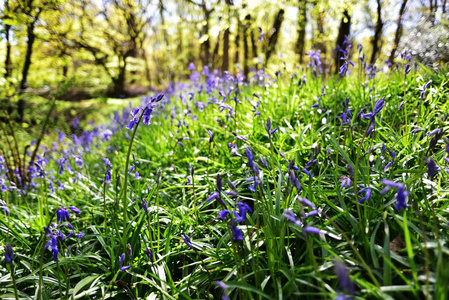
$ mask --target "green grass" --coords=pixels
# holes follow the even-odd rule
[[[232,299],[330,299],[342,293],[350,297],[351,291],[342,289],[334,268],[336,259],[344,263],[355,286],[354,298],[363,299],[445,299],[449,268],[448,262],[449,176],[443,167],[449,167],[444,138],[448,129],[448,72],[423,69],[405,76],[402,70],[378,75],[370,80],[357,68],[351,77],[331,79],[325,82],[307,73],[307,85],[298,88],[297,80],[284,73],[274,84],[247,86],[224,82],[222,95],[216,87],[209,93],[192,85],[157,104],[150,126],[139,124],[134,132],[122,127],[108,114],[114,108],[95,102],[90,108],[93,115],[103,115],[98,124],[108,124],[113,133],[109,141],[95,134],[92,142],[75,147],[69,139],[48,141],[46,178],[35,178],[36,188],[18,198],[16,190],[0,193],[10,210],[10,216],[0,215],[0,239],[12,245],[15,253],[14,266],[16,286],[20,297],[26,299],[218,299],[223,293],[214,281],[222,281],[227,285],[226,294]],[[60,253],[56,264],[50,250],[42,250],[48,240],[42,228],[55,220],[56,209],[72,205],[81,209],[81,215],[70,214],[75,232],[83,232],[85,237],[58,241]],[[227,210],[237,209],[238,200],[248,204],[253,210],[239,226],[244,238],[234,242],[230,216],[225,221],[218,218],[218,211],[225,209],[217,200],[205,201],[211,193],[217,191],[217,173],[223,177],[222,199]],[[395,189],[382,196],[382,178],[403,183],[409,194],[406,209],[396,210]],[[14,298],[14,289],[9,270],[3,261],[0,267],[0,298]],[[375,130],[367,137],[370,120],[356,118],[359,111],[371,112],[381,97],[385,97],[385,107],[375,116]],[[248,178],[254,176],[245,153],[247,146],[251,148],[260,170],[257,189],[252,193]],[[442,169],[433,179],[428,176],[425,157],[432,158]],[[289,179],[289,162],[299,168],[295,173],[301,186],[300,194]],[[350,124],[342,125],[343,101],[349,97]],[[217,102],[223,100],[223,94],[227,95],[226,103],[234,110],[233,118],[227,119],[228,108],[221,111]],[[307,198],[317,207],[318,215],[304,218],[312,209],[301,202],[301,198]],[[291,210],[302,224],[298,226],[283,217],[285,209]],[[103,157],[112,161],[111,183],[105,183],[106,168]],[[359,203],[362,197],[360,185],[371,188],[372,194],[369,200]],[[123,252],[129,269],[120,272],[119,257]],[[227,195],[229,179],[237,188],[238,196]],[[321,229],[322,235],[305,233],[305,225]],[[277,131],[269,136],[265,128],[268,117]],[[62,175],[55,159],[68,158]],[[311,108],[321,94],[323,83],[326,89],[318,108]],[[228,143],[238,146],[240,156],[232,156]],[[431,84],[421,100],[419,89],[430,80]],[[351,178],[350,185],[342,188],[342,175]],[[193,249],[183,242],[183,233],[191,238]],[[154,262],[142,251],[148,248],[154,252]],[[316,163],[306,168],[314,177],[300,171],[316,158]],[[63,107],[58,103],[59,111],[76,109],[83,106]],[[444,135],[426,135],[439,127]],[[142,198],[148,201],[148,215],[142,208]],[[254,94],[260,96],[257,117],[253,111],[258,99]],[[211,144],[206,129],[215,133]],[[84,162],[78,167],[74,159],[79,156]],[[56,189],[54,194],[49,189],[50,180]],[[65,184],[63,190],[57,188],[57,181]],[[62,228],[65,236],[71,231],[67,228]],[[190,101],[188,92],[195,92]],[[128,175],[131,165],[136,169]],[[393,159],[390,168],[384,168]]]

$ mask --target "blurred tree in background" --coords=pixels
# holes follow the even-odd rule
[[[448,34],[449,30],[448,5],[446,0],[399,0],[395,1],[379,0],[285,0],[273,1],[257,0],[11,0],[5,0],[0,5],[0,87],[2,99],[18,101],[19,118],[23,117],[24,104],[28,93],[46,95],[64,81],[71,79],[74,87],[61,97],[70,101],[102,95],[125,97],[141,94],[150,89],[161,89],[190,75],[188,64],[193,63],[199,71],[206,66],[211,70],[240,72],[247,77],[262,67],[273,73],[284,68],[291,71],[307,64],[309,51],[319,51],[323,62],[323,70],[329,77],[338,72],[341,63],[339,50],[348,36],[353,45],[360,43],[370,55],[366,62],[381,68],[385,63],[394,64],[403,51],[410,50],[424,65],[434,62],[437,55],[440,61],[449,61]],[[349,56],[356,55],[353,49]]]

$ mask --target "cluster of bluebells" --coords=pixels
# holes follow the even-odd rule
[[[313,234],[317,234],[319,235],[324,233],[319,229],[315,227],[308,225],[302,225],[304,224],[306,219],[313,216],[317,216],[319,213],[314,204],[309,200],[305,198],[300,197],[299,200],[304,210],[307,208],[311,209],[311,211],[307,213],[304,212],[301,216],[300,220],[293,211],[289,209],[285,209],[283,213],[283,217],[295,225],[299,227],[302,227],[302,231],[304,234],[309,233]]]
[[[396,201],[397,199],[396,205],[396,209],[400,211],[400,210],[408,208],[407,199],[410,194],[406,189],[405,185],[401,183],[397,183],[393,181],[386,179],[382,179],[382,184],[386,186],[380,193],[383,195],[387,193],[390,189],[396,189],[397,191],[395,195]]]
[[[374,129],[375,129],[375,125],[376,123],[375,118],[382,110],[385,104],[385,97],[383,97],[376,102],[376,103],[373,111],[368,113],[362,113],[361,116],[363,119],[367,119],[370,120],[370,126],[367,131],[366,133],[366,137],[370,136]]]
[[[46,250],[50,247],[53,257],[54,262],[56,262],[60,251],[58,245],[58,240],[63,242],[69,239],[74,236],[78,239],[84,238],[84,234],[82,232],[76,233],[74,228],[70,221],[70,215],[69,210],[78,215],[82,213],[76,206],[71,206],[67,208],[62,207],[57,209],[56,214],[57,223],[51,223],[49,227],[44,227],[45,235],[49,240],[43,249]],[[69,231],[68,235],[64,235],[64,231]]]
[[[348,36],[345,36],[345,39],[343,43],[342,47],[337,47],[336,51],[341,53],[340,61],[341,59],[343,62],[342,66],[341,64],[339,75],[344,76],[348,73],[349,65],[353,67],[356,65],[349,59],[349,51],[351,47],[351,44],[349,40]]]

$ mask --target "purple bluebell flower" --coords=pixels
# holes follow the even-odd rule
[[[334,264],[334,270],[340,283],[340,289],[346,293],[352,296],[354,294],[355,290],[355,286],[352,280],[350,279],[348,270],[345,264],[339,260],[335,259]]]
[[[258,42],[261,42],[262,41],[264,37],[264,33],[261,27],[258,27],[258,32],[259,30],[260,35],[258,39]]]
[[[216,181],[218,192],[221,192],[222,190],[222,175],[219,173],[218,172],[216,179]]]
[[[194,249],[194,247],[189,236],[185,234],[181,234],[181,236],[184,242],[189,248]]]
[[[238,149],[239,150],[237,145],[233,143],[227,143],[228,147],[231,151],[232,156],[234,156],[241,157],[242,155],[238,153]]]
[[[80,239],[84,237],[84,233],[80,232],[77,234],[76,233],[76,238]]]
[[[53,258],[54,262],[56,262],[58,257],[59,249],[57,243],[57,238],[54,234],[51,239],[51,249],[53,253]]]
[[[300,193],[301,189],[301,186],[299,181],[295,174],[291,169],[289,172],[289,178],[292,183],[295,187],[298,193]]]
[[[4,246],[5,252],[5,259],[6,263],[12,266],[13,261],[14,257],[14,253],[12,248],[10,244],[6,243]]]
[[[119,258],[119,265],[120,271],[124,271],[130,268],[130,266],[128,265],[124,266],[125,253],[122,253],[120,257]]]
[[[79,210],[77,207],[73,206],[69,206],[69,209],[76,214],[79,214],[77,215],[81,214],[80,208]]]
[[[212,143],[214,139],[214,133],[210,130],[206,130],[206,131],[209,136],[209,143]]]
[[[432,131],[427,133],[427,136],[432,136],[439,133],[441,130],[441,128],[438,128]]]
[[[215,199],[219,197],[220,196],[219,192],[215,192],[217,191],[213,192],[209,195],[209,196],[206,201],[210,201]]]
[[[372,192],[370,187],[365,187],[361,186],[364,187],[360,190],[359,190],[358,194],[366,193],[365,194],[365,196],[361,198],[361,199],[357,202],[362,203],[370,199],[371,195]]]
[[[434,158],[427,159],[426,157],[425,161],[426,160],[428,170],[428,174],[430,178],[431,179],[432,179],[437,175],[440,170],[440,167],[437,165],[433,159]]]
[[[305,214],[304,217],[304,218],[308,218],[312,216],[318,215],[319,212],[316,210],[314,210],[310,212]]]
[[[404,104],[407,102],[403,101],[402,101],[399,106],[398,109],[398,111],[402,109]]]
[[[283,218],[284,218],[298,226],[301,226],[302,223],[301,222],[299,219],[297,221],[296,216],[293,211],[289,210],[290,209],[285,209],[283,213]]]
[[[154,261],[153,250],[152,250],[148,248],[143,250],[144,252],[149,258],[152,263],[154,263]]]
[[[319,235],[324,233],[319,229],[315,227],[311,226],[306,226],[303,230],[303,232],[304,234],[309,233]]]
[[[145,213],[147,214],[149,213],[147,200],[144,198],[142,200],[142,207]]]
[[[239,229],[237,225],[237,221],[236,220],[232,220],[230,225],[230,229],[232,233],[232,237],[234,241],[239,241],[243,240],[243,234],[240,229]]]
[[[343,188],[347,187],[347,188],[351,187],[351,181],[350,177],[344,175],[339,178],[339,179],[341,182],[341,188]]]
[[[218,213],[218,218],[222,220],[226,220],[227,216],[230,214],[229,210],[225,209],[226,210],[220,210]]]
[[[302,204],[309,207],[313,209],[315,209],[315,205],[309,200],[305,198],[301,198],[299,199]]]
[[[229,300],[229,298],[226,293],[227,289],[227,285],[220,281],[215,281],[215,284],[221,289],[222,289],[223,294],[221,300]]]
[[[6,205],[6,202],[2,200],[0,200],[0,208],[3,209],[6,216],[9,216],[9,210]]]
[[[130,244],[128,243],[126,246],[127,251],[130,258],[132,258],[132,249]]]
[[[398,190],[395,196],[397,201],[396,208],[397,210],[401,210],[407,208],[408,206],[406,203],[407,198],[409,194],[410,193],[406,190],[404,185],[400,183],[397,183],[393,181],[387,179],[383,179],[381,183],[387,186],[379,193],[383,195],[393,188]]]
[[[67,209],[63,208],[58,208],[57,213],[56,211],[57,221],[58,223],[68,221],[70,221],[69,213]]]

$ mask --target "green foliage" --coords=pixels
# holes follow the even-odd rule
[[[214,282],[221,281],[228,285],[224,293],[233,299],[251,299],[334,298],[344,291],[334,271],[335,260],[343,261],[354,284],[356,298],[398,299],[417,298],[444,298],[448,276],[448,175],[443,168],[447,165],[443,138],[427,135],[435,129],[448,130],[448,74],[446,69],[437,73],[424,69],[404,76],[403,71],[368,79],[359,68],[352,77],[333,79],[326,82],[307,73],[307,84],[298,87],[296,78],[281,74],[273,85],[267,76],[265,84],[236,84],[225,80],[209,92],[198,92],[200,85],[193,79],[190,86],[156,105],[150,127],[139,123],[130,131],[124,127],[132,116],[110,122],[109,128],[115,131],[110,140],[95,139],[88,148],[78,148],[67,138],[55,139],[45,178],[38,178],[36,188],[19,197],[15,190],[0,193],[10,211],[9,217],[0,214],[0,238],[13,246],[15,277],[20,297],[50,299],[154,299],[218,299],[224,292]],[[82,239],[72,238],[58,242],[61,251],[56,264],[50,251],[43,249],[48,240],[41,229],[54,221],[56,209],[73,205],[81,209],[81,215],[70,214],[74,230],[86,234]],[[235,241],[231,219],[221,220],[216,217],[223,208],[217,200],[205,201],[211,193],[217,191],[217,174],[221,174],[224,185],[221,197],[228,211],[237,210],[239,200],[248,204],[253,210],[238,227],[243,233],[243,241]],[[396,210],[395,192],[381,193],[383,178],[404,184],[409,192],[406,209]],[[9,270],[0,265],[0,289],[6,297],[15,297]],[[384,95],[385,106],[374,119],[376,129],[367,137],[371,121],[357,117],[359,112],[370,113]],[[250,146],[260,170],[256,191],[250,189],[253,173],[244,152]],[[289,163],[314,174],[295,171],[302,189],[298,194],[289,174]],[[432,179],[427,175],[426,157],[433,158],[442,170]],[[307,198],[317,207],[318,215],[306,218],[304,214],[313,211],[303,203],[302,198]],[[105,183],[105,156],[112,162],[111,183]],[[74,172],[61,171],[57,160],[66,157]],[[361,185],[371,188],[372,196],[361,204]],[[302,225],[291,223],[285,217],[285,210],[292,210]],[[219,106],[224,94],[234,113],[228,118],[229,109],[221,110]],[[318,228],[323,234],[317,235],[306,233],[306,225]],[[341,115],[349,110],[353,113],[349,123],[343,124]],[[119,259],[123,252],[129,269],[122,271]],[[232,156],[229,145],[237,145],[242,156]],[[432,83],[421,98],[419,88],[431,79]],[[233,187],[225,184],[229,179],[237,188],[238,196],[228,195]],[[76,167],[75,158],[82,151],[83,167]],[[268,135],[266,127],[267,118],[271,118],[271,129],[280,128]],[[183,234],[190,236],[192,247],[183,242]],[[342,187],[343,176],[351,178],[349,186]],[[154,261],[144,252],[147,248],[154,252]],[[148,203],[148,214],[141,204],[145,198]],[[206,129],[215,133],[211,143]],[[311,108],[321,94],[319,107]],[[48,189],[51,182],[56,188],[55,194]],[[349,97],[347,109],[341,104]],[[64,188],[57,188],[57,182],[63,183]],[[188,92],[195,92],[190,101]],[[259,159],[267,160],[266,167]]]

